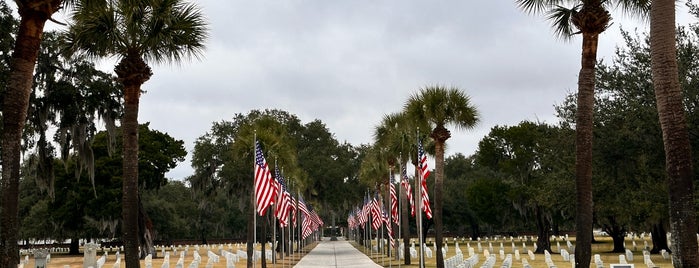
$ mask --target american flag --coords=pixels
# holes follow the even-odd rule
[[[260,216],[264,216],[267,209],[275,199],[276,195],[276,184],[273,179],[270,171],[261,149],[259,142],[256,142],[255,157],[255,178],[254,184],[255,190],[257,211]]]
[[[406,195],[409,202],[411,212],[411,216],[415,216],[415,209],[414,200],[413,198],[411,186],[407,175],[406,165],[403,165],[401,173],[401,184],[405,189]]]
[[[365,194],[364,203],[362,207],[360,219],[360,224],[363,225],[369,220],[370,213],[370,209],[373,203],[370,203],[368,194],[368,192],[366,196]]]
[[[396,191],[393,183],[389,178],[389,189],[391,201],[391,216],[394,222],[397,224],[399,223],[398,212],[398,199],[396,195]]]
[[[379,200],[378,193],[376,193],[374,198],[372,202],[371,210],[372,218],[372,229],[377,230],[381,227],[382,223],[382,205],[381,205]]]
[[[426,182],[430,172],[427,165],[427,157],[425,153],[424,154],[424,149],[420,140],[418,140],[418,167],[420,171],[421,178],[421,189],[422,207],[428,219],[432,219],[432,213],[429,202],[429,198],[427,190],[427,186]]]
[[[302,196],[299,196],[298,207],[299,211],[301,211],[306,217],[310,215],[310,213],[306,205]]]
[[[276,211],[275,215],[278,219],[281,227],[285,227],[289,224],[288,220],[290,211],[293,207],[290,194],[286,191],[286,184],[282,174],[279,169],[275,164],[275,173],[277,181],[280,186],[279,188],[278,201],[276,205]]]
[[[306,215],[303,217],[302,226],[302,238],[304,239],[308,237],[312,232],[311,227],[311,220],[308,218],[311,216]]]
[[[389,238],[391,248],[395,248],[395,241],[393,232],[391,224],[387,213],[384,210],[383,215],[383,221],[385,224]]]
[[[296,227],[297,225],[296,216],[297,212],[296,207],[297,207],[297,203],[296,199],[292,196],[291,197],[291,221],[293,225],[293,227]]]

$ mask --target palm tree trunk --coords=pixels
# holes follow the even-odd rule
[[[124,240],[125,265],[128,268],[140,267],[139,256],[138,199],[138,119],[140,85],[128,83],[124,85],[124,113],[122,121],[123,149],[123,169],[122,212],[123,222],[122,229]]]
[[[650,30],[652,75],[660,123],[663,134],[663,140],[666,157],[666,167],[669,196],[670,228],[672,242],[671,246],[673,263],[674,267],[699,267],[698,249],[696,235],[696,214],[694,206],[694,193],[691,148],[679,82],[675,36],[675,0],[654,0],[651,6],[651,25]]]
[[[401,185],[399,185],[400,192],[400,199],[403,203],[401,210],[401,222],[400,220],[401,226],[398,228],[402,228],[402,235],[404,250],[403,248],[404,260],[404,265],[411,265],[411,260],[409,244],[410,240],[409,215],[409,207],[410,205],[407,199],[406,200],[407,194],[405,188]]]
[[[443,211],[443,197],[444,163],[444,141],[440,140],[435,140],[435,176],[434,197],[435,195],[433,216],[435,227],[435,239],[437,248],[436,251],[436,264],[437,268],[444,268],[444,257],[442,252],[443,242],[443,217],[442,219]]]
[[[21,147],[22,134],[26,119],[32,85],[33,72],[38,53],[44,26],[47,16],[35,12],[29,12],[22,15],[11,61],[10,72],[3,102],[2,163],[2,176],[1,185],[2,205],[0,225],[0,267],[15,267],[19,262],[19,248],[17,243],[19,231],[19,218],[18,214]]]
[[[254,190],[250,189],[251,202],[248,215],[247,246],[247,268],[252,268],[254,264],[253,258],[254,254],[255,232],[255,223],[256,223],[255,219],[256,215],[255,214],[255,197]]]
[[[579,74],[576,119],[576,228],[576,239],[575,256],[576,268],[588,268],[590,265],[593,216],[592,185],[592,143],[594,94],[595,74],[595,68],[599,34],[595,34],[583,33],[581,69]]]

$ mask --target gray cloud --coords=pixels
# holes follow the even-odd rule
[[[190,152],[196,139],[210,129],[212,121],[228,120],[236,113],[246,113],[252,109],[279,108],[297,115],[305,122],[316,119],[323,120],[339,141],[347,141],[353,144],[370,143],[374,127],[384,114],[400,111],[407,97],[427,85],[440,84],[462,88],[468,94],[481,113],[481,123],[473,130],[452,133],[448,153],[461,152],[470,156],[475,150],[478,142],[494,125],[512,125],[524,120],[555,122],[553,105],[562,101],[567,92],[575,92],[580,61],[580,38],[566,43],[556,39],[543,16],[531,16],[523,13],[510,1],[286,1],[240,1],[207,0],[198,2],[209,20],[212,31],[204,59],[175,66],[154,66],[154,75],[144,87],[148,92],[142,96],[140,122],[150,121],[152,127],[185,141]],[[601,58],[610,57],[619,38],[618,26],[627,20],[621,19],[601,37],[599,53]],[[168,174],[172,178],[181,179],[193,173],[188,161]]]

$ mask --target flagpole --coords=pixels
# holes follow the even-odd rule
[[[398,228],[398,238],[402,238],[402,230],[401,225],[402,221],[402,205],[403,201],[400,194],[402,189],[398,188],[399,189],[398,196],[398,212],[399,212],[397,228]],[[401,266],[400,253],[401,255],[400,246],[400,241],[399,243],[397,238],[396,241],[396,259],[398,263],[398,267],[400,268]],[[402,187],[400,183],[396,186],[401,187]],[[402,172],[402,164],[403,166],[402,162],[400,166]],[[402,181],[402,176],[399,180],[399,182]],[[402,158],[402,152],[401,154],[399,159]]]
[[[253,267],[256,267],[256,263],[254,259],[255,254],[255,250],[254,246],[257,240],[256,234],[256,230],[257,224],[256,225],[257,211],[257,192],[254,186],[255,184],[255,176],[253,176],[253,192],[252,196],[253,196],[252,200],[253,206],[252,205],[253,211],[253,222],[254,226],[253,230],[252,253],[252,260],[248,260],[248,261],[252,261],[253,265]],[[253,174],[255,174],[255,167],[257,159],[257,151],[256,130],[254,130],[254,135],[253,150],[254,154],[253,167]]]
[[[272,220],[271,222],[273,226],[273,235],[271,248],[272,252],[272,263],[273,267],[276,267],[276,224],[275,220],[277,212],[277,207],[276,209],[277,204],[279,201],[279,192],[281,188],[280,186],[278,191],[277,189],[277,199],[275,203],[272,203]],[[278,180],[279,174],[276,174],[277,170],[277,159],[275,156],[275,172],[274,176],[275,176],[274,180]],[[263,255],[266,252],[262,252]]]
[[[422,209],[423,207],[421,194],[422,192],[422,182],[423,178],[422,178],[421,173],[418,177],[417,175],[415,181],[416,197],[417,203],[420,209],[418,209],[417,223],[419,247],[420,248],[419,263],[419,268],[425,268],[423,242],[424,244],[422,225]],[[416,136],[418,143],[420,138],[419,135],[419,128],[417,128]],[[419,170],[420,160],[418,155],[416,170]]]

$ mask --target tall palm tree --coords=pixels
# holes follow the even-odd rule
[[[557,36],[564,39],[570,39],[573,35],[578,33],[582,35],[582,46],[581,67],[578,78],[578,87],[576,119],[576,238],[575,256],[576,267],[589,267],[591,256],[592,228],[593,220],[592,185],[592,141],[595,69],[599,35],[609,27],[612,18],[607,8],[616,4],[629,14],[644,14],[648,9],[648,0],[515,0],[519,7],[530,13],[546,13],[548,18],[551,22]],[[572,8],[564,7],[571,4]]]
[[[401,167],[409,160],[409,155],[415,155],[416,147],[416,140],[414,128],[410,126],[410,122],[404,112],[385,115],[380,125],[376,126],[374,134],[375,143],[379,146],[386,149],[393,157],[388,160],[396,159],[396,155]],[[408,205],[403,205],[400,212],[402,233],[404,248],[404,265],[410,265],[411,261],[409,244],[410,236],[410,230],[408,220]],[[399,185],[399,197],[401,201],[406,201],[407,194],[402,186]],[[395,163],[389,163],[395,172]]]
[[[659,118],[663,135],[663,141],[666,158],[666,167],[669,196],[670,220],[672,243],[672,259],[675,267],[699,267],[698,249],[696,235],[696,219],[691,149],[687,124],[679,81],[676,44],[675,17],[675,0],[654,0],[652,4],[651,13],[650,39],[652,76]]]
[[[127,267],[139,267],[138,215],[138,114],[141,85],[150,79],[152,72],[147,62],[156,63],[179,62],[185,58],[198,58],[204,50],[204,41],[207,36],[207,27],[203,15],[196,6],[181,0],[120,0],[92,1],[84,0],[76,3],[76,10],[71,14],[72,24],[67,33],[67,42],[69,50],[81,53],[91,58],[116,57],[120,60],[114,70],[119,81],[123,85],[124,113],[121,123],[123,132],[123,188],[122,229],[124,241],[125,261]]]
[[[2,198],[2,208],[0,218],[0,267],[11,267],[19,264],[19,248],[17,244],[19,231],[19,221],[18,217],[20,164],[22,133],[26,120],[32,86],[33,73],[45,24],[61,6],[63,1],[59,0],[49,0],[45,1],[33,0],[15,0],[20,18],[19,28],[17,32],[10,64],[10,71],[5,90],[2,110],[3,114],[2,149],[1,157],[2,163],[2,178],[0,182],[0,187]]]
[[[435,171],[434,208],[433,213],[435,225],[435,238],[437,245],[437,267],[444,268],[444,258],[442,254],[442,247],[443,241],[442,237],[443,225],[442,211],[443,201],[442,197],[444,174],[444,155],[446,142],[451,136],[451,132],[445,127],[452,126],[458,129],[469,129],[474,127],[479,120],[478,113],[467,95],[457,88],[448,88],[440,86],[433,86],[424,88],[417,94],[410,97],[405,105],[404,110],[408,117],[416,121],[420,125],[428,127],[430,131],[430,136],[435,143]]]

